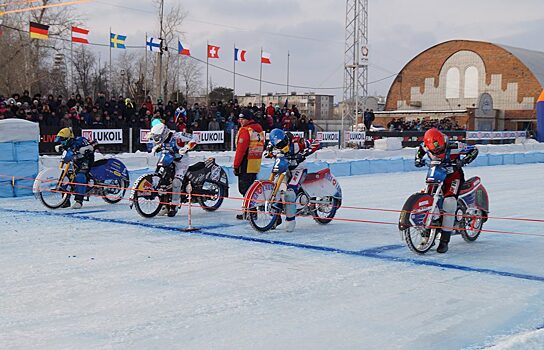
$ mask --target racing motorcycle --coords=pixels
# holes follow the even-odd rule
[[[426,177],[426,187],[422,192],[411,195],[404,204],[401,212],[398,226],[403,239],[411,250],[418,254],[424,254],[431,249],[440,231],[444,214],[442,210],[443,196],[442,185],[447,175],[447,170],[442,166],[432,162]],[[461,234],[465,241],[470,242],[476,241],[481,232],[483,225],[487,220],[487,216],[489,212],[489,205],[488,194],[479,177],[472,177],[462,184],[458,198],[453,230]]]
[[[169,148],[163,148],[160,152],[155,172],[141,175],[134,183],[130,198],[131,204],[142,217],[149,218],[156,216],[164,205],[169,209],[175,206],[172,202],[172,183],[175,173],[175,152]],[[205,211],[215,211],[221,206],[224,198],[228,196],[228,178],[224,169],[215,163],[215,158],[209,158],[203,162],[199,162],[189,166],[182,183],[180,199],[182,204],[189,202],[189,183],[191,190],[191,202],[199,204]],[[175,211],[168,210],[169,216],[175,216]]]
[[[64,150],[61,156],[61,160],[58,168],[48,168],[41,171],[37,176],[34,182],[33,189],[34,194],[47,208],[54,209],[61,208],[69,201],[70,195],[75,194],[75,178],[77,173],[77,169],[74,163],[75,153],[71,150]],[[88,201],[91,196],[97,196],[102,197],[105,202],[112,204],[117,203],[122,200],[129,185],[129,177],[127,168],[120,160],[113,158],[108,158],[95,161],[90,169],[88,184],[84,187],[86,188],[84,200]]]
[[[281,215],[285,213],[282,203],[286,186],[283,181],[290,170],[288,160],[282,155],[277,154],[275,164],[268,180],[258,180],[254,182],[245,195],[243,206],[247,218],[254,229],[260,232],[265,232],[276,227]],[[342,191],[338,182],[328,168],[315,173],[308,174],[303,181],[296,196],[296,216],[311,216],[318,224],[328,224],[335,216],[337,210],[340,206],[342,201]]]

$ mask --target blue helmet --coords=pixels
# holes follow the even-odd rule
[[[288,145],[288,137],[284,131],[280,129],[276,128],[270,132],[270,143],[276,148],[281,149]]]

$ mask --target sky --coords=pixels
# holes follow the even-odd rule
[[[342,96],[345,6],[345,0],[185,0],[180,1],[187,15],[182,27],[182,41],[190,45],[192,56],[206,60],[206,42],[220,47],[220,58],[209,62],[231,70],[233,66],[233,46],[247,50],[247,61],[236,64],[236,72],[259,78],[259,56],[261,47],[271,54],[272,65],[263,66],[263,80],[285,84],[287,76],[287,52],[290,51],[290,85],[306,86],[311,88],[290,88],[290,91],[334,94],[337,102]],[[541,0],[454,0],[369,0],[369,94],[386,95],[394,77],[383,79],[399,72],[408,61],[427,48],[444,41],[454,39],[473,39],[544,51],[540,33],[544,28],[544,13],[540,10]],[[103,0],[77,6],[83,22],[90,30],[90,41],[108,43],[109,27],[115,33],[127,35],[127,45],[144,45],[145,33],[158,35],[157,11],[153,0]],[[233,75],[210,67],[209,73],[215,85],[232,87]],[[259,91],[259,82],[236,77],[236,94]],[[262,92],[285,92],[287,87],[263,83]],[[175,0],[165,0],[165,12],[174,4]],[[105,48],[101,59],[106,59],[109,52]],[[337,88],[322,90],[317,88]],[[121,50],[114,50],[115,55]]]

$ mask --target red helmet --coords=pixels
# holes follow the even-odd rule
[[[446,150],[447,138],[445,135],[436,128],[432,128],[427,130],[424,136],[424,145],[432,154],[437,155],[443,154]]]

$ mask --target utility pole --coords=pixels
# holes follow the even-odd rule
[[[159,39],[161,42],[161,49],[159,55],[159,92],[158,97],[162,99],[162,92],[163,94],[162,85],[162,61],[163,51],[162,47],[163,43],[163,26],[164,4],[164,0],[161,0],[160,5],[160,31],[159,35],[160,35]]]
[[[343,99],[344,107],[342,113],[342,132],[346,127],[345,122],[349,121],[352,125],[357,122],[359,111],[368,94],[368,0],[346,0],[345,37],[344,64]]]

